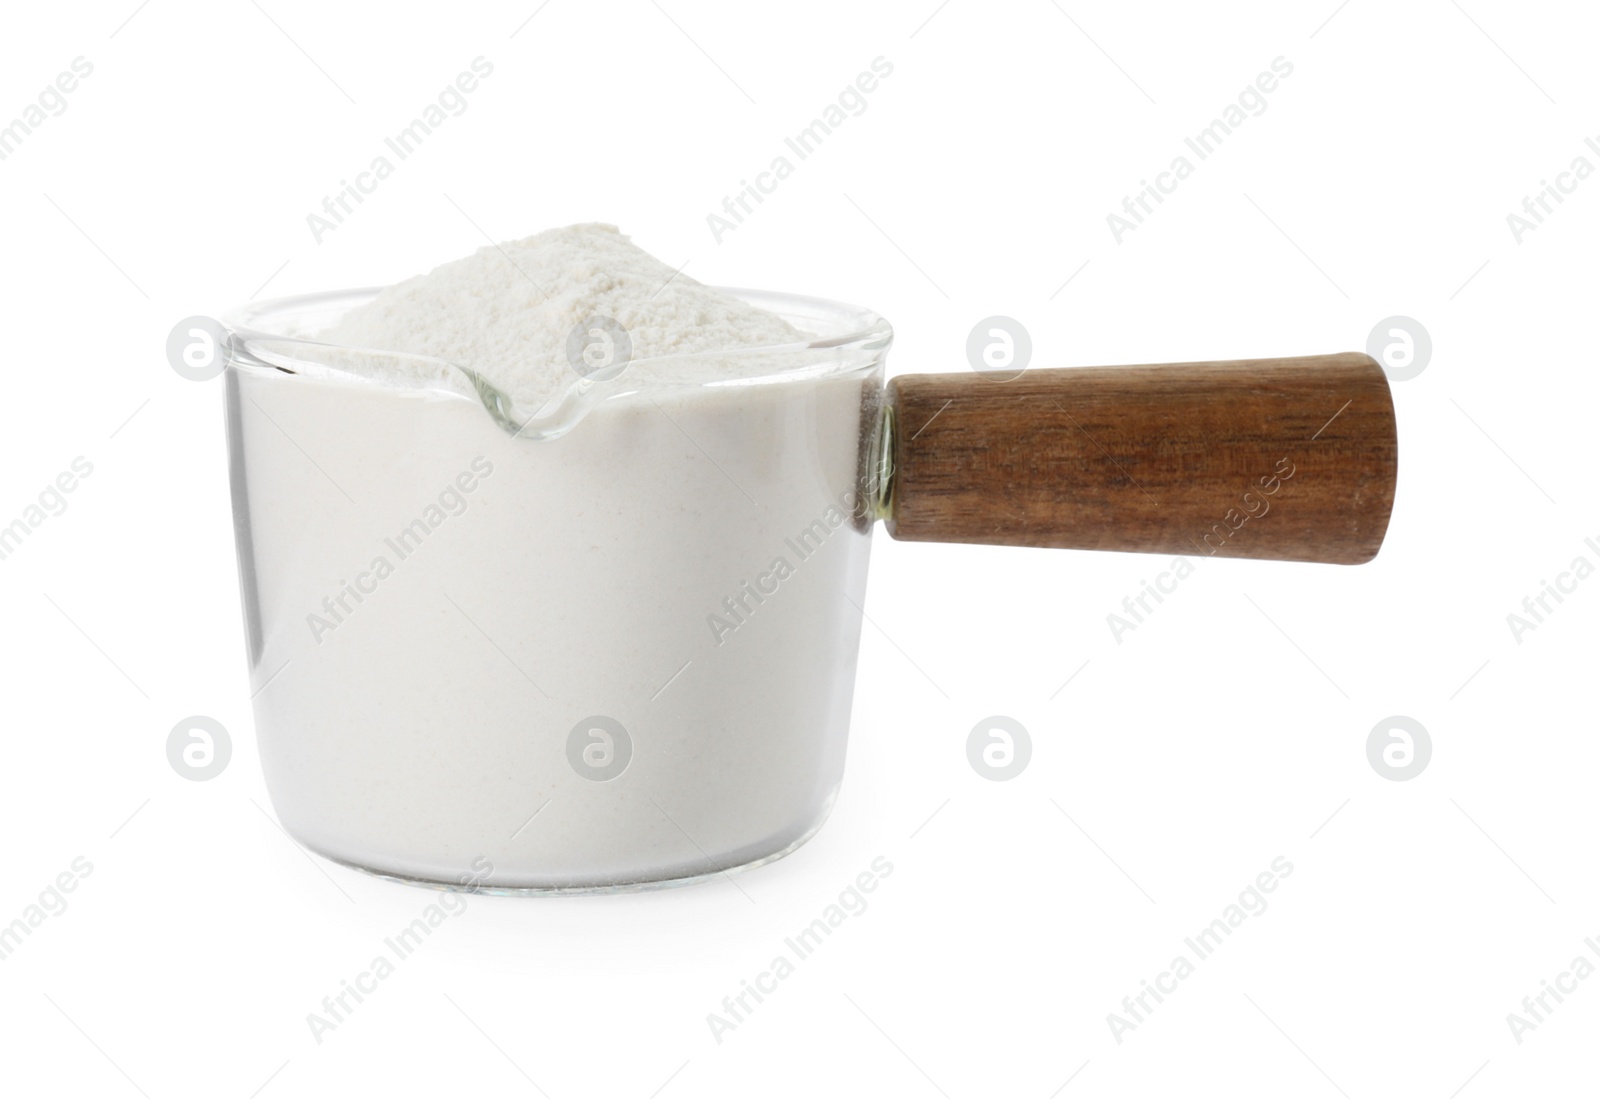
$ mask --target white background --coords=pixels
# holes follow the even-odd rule
[[[1506,1020],[1600,935],[1593,674],[1600,580],[1588,581],[1518,645],[1505,618],[1600,536],[1593,479],[1597,178],[1518,243],[1505,217],[1600,138],[1595,15],[1578,4],[1448,1],[1108,5],[1044,0],[758,5],[685,0],[424,5],[126,1],[9,7],[0,39],[0,122],[15,116],[78,55],[95,71],[0,167],[0,265],[8,351],[0,419],[0,522],[13,520],[78,455],[94,472],[0,569],[5,735],[0,777],[0,923],[15,918],[80,855],[94,870],[0,968],[0,1085],[7,1093],[178,1096],[421,1094],[479,1089],[505,1095],[998,1095],[1527,1096],[1592,1088],[1600,980],[1588,980],[1518,1044]],[[1040,367],[1360,351],[1379,319],[1404,313],[1431,331],[1435,354],[1420,378],[1394,384],[1402,457],[1393,521],[1381,556],[1362,568],[1211,560],[1119,645],[1105,618],[1165,562],[1103,554],[877,542],[845,785],[830,823],[800,852],[743,878],[648,895],[530,901],[477,897],[320,1045],[305,1020],[436,895],[367,878],[305,855],[270,820],[252,731],[227,491],[220,385],[179,379],[162,354],[172,324],[253,298],[397,280],[497,240],[579,220],[609,220],[700,281],[804,292],[873,306],[897,326],[892,371],[960,370],[971,325],[996,312],[1024,321]],[[346,223],[317,244],[304,218],[480,54],[495,73]],[[1105,218],[1280,55],[1294,74],[1145,224],[1118,244]],[[879,855],[895,872],[846,925],[719,1045],[705,1019]],[[718,245],[704,219],[880,55],[895,72],[756,213]],[[1119,1045],[1106,1021],[1279,855],[1294,866],[1269,903]],[[186,782],[167,765],[166,733],[189,714],[212,715],[233,733],[234,760],[217,780]],[[989,714],[1017,717],[1033,734],[1034,760],[1013,782],[986,782],[966,762],[967,731]],[[1368,731],[1395,713],[1425,724],[1435,754],[1417,779],[1390,782],[1367,763]]]

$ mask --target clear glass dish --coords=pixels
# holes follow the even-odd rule
[[[468,364],[411,361],[419,381],[374,381],[389,353],[339,347],[314,337],[375,290],[303,296],[246,307],[231,318],[226,394],[234,512],[258,740],[268,791],[285,829],[313,852],[378,874],[428,884],[500,891],[609,891],[681,883],[761,864],[798,848],[824,821],[842,775],[869,551],[883,370],[892,331],[875,313],[814,299],[728,290],[816,336],[786,347],[639,360],[607,382],[578,376],[538,408],[521,408]]]

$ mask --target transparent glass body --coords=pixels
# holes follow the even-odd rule
[[[521,408],[464,364],[425,363],[432,375],[410,383],[375,380],[365,369],[395,355],[331,346],[313,337],[374,290],[266,302],[233,316],[226,393],[234,513],[258,743],[268,790],[283,827],[313,852],[375,873],[423,883],[505,891],[608,891],[684,882],[770,861],[799,847],[825,820],[842,776],[870,543],[871,477],[889,325],[871,312],[811,299],[730,290],[817,336],[792,347],[638,361],[608,382],[578,376],[542,408]]]

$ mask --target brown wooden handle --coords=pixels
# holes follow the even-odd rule
[[[1364,353],[1312,357],[1117,367],[1031,370],[1007,381],[985,373],[898,376],[890,382],[892,480],[887,527],[896,539],[1244,557],[1357,564],[1377,554],[1389,521],[1396,479],[1397,441],[1392,401],[1384,371]]]

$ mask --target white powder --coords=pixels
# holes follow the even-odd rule
[[[641,252],[608,226],[573,226],[482,252],[385,291],[329,328],[326,304],[245,315],[247,327],[466,364],[531,408],[578,383],[564,350],[571,327],[597,314],[627,327],[638,357],[695,354],[640,393],[627,372],[560,435],[515,437],[447,364],[255,339],[246,350],[295,373],[246,364],[228,372],[236,524],[249,626],[258,739],[269,790],[284,827],[316,852],[382,873],[451,884],[492,864],[491,888],[608,889],[695,878],[786,854],[821,825],[842,775],[870,538],[846,514],[856,499],[863,412],[879,391],[888,327],[872,315],[802,299],[763,299],[821,338],[810,350],[791,321],[703,286]],[[779,357],[752,349],[789,344]],[[315,358],[337,370],[301,368]]]
[[[569,335],[577,325],[597,316],[613,319],[628,333],[634,360],[800,343],[808,337],[776,315],[705,286],[643,251],[610,224],[578,224],[493,247],[388,288],[371,302],[353,310],[319,338],[344,346],[413,353],[472,367],[526,410],[535,410],[576,378],[566,350]],[[433,374],[420,363],[401,364],[415,377]],[[737,374],[738,363],[712,362],[711,369]],[[634,379],[650,373],[647,365],[633,368]],[[395,371],[394,360],[387,360],[382,369]]]

